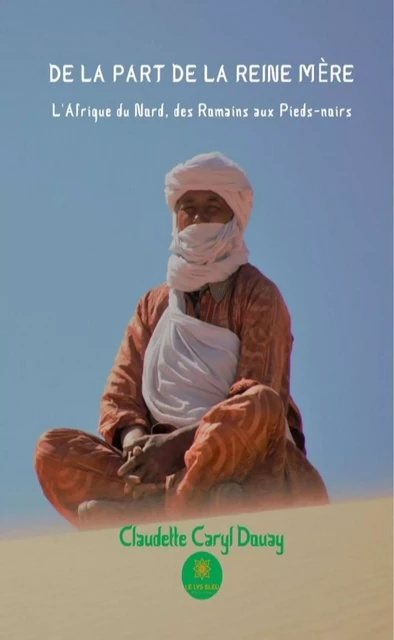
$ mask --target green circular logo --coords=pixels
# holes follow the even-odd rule
[[[210,553],[204,552],[197,552],[187,558],[182,569],[182,580],[184,588],[189,595],[197,599],[208,599],[214,596],[220,588],[222,581],[222,568],[218,559]]]

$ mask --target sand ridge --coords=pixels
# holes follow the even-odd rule
[[[328,506],[267,512],[180,522],[175,524],[188,538],[188,546],[169,548],[123,547],[119,540],[120,528],[82,533],[74,532],[4,541],[0,543],[0,639],[12,640],[130,640],[223,638],[230,640],[392,640],[392,540],[392,498],[385,498],[341,503]],[[208,533],[227,533],[230,527],[240,525],[256,533],[284,534],[285,552],[279,557],[272,548],[231,547],[227,555],[220,554],[220,548],[203,548],[219,558],[223,571],[223,583],[218,593],[211,599],[202,601],[191,598],[183,588],[181,580],[182,566],[187,557],[198,550],[191,542],[191,532],[197,525],[204,525]],[[143,533],[156,533],[158,523],[137,527]]]

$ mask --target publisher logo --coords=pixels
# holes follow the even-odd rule
[[[188,557],[185,562],[182,569],[182,583],[187,593],[192,597],[198,599],[208,599],[214,596],[220,588],[222,581],[222,568],[218,559],[210,553],[204,552],[198,552]]]

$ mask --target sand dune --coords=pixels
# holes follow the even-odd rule
[[[321,507],[216,518],[178,523],[179,531],[188,535],[189,543],[186,548],[126,548],[119,543],[119,529],[81,533],[70,533],[0,542],[1,589],[0,618],[0,638],[10,640],[149,640],[214,638],[220,640],[392,640],[392,501],[390,497]],[[202,601],[190,597],[182,586],[181,571],[185,558],[199,550],[189,539],[194,526],[203,524],[209,533],[227,533],[231,525],[242,525],[255,534],[284,534],[284,554],[276,555],[274,548],[230,547],[228,555],[221,555],[221,548],[204,548],[221,560],[223,581],[217,594],[209,600]],[[157,524],[139,528],[141,532],[156,532]]]

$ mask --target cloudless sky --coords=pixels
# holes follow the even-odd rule
[[[1,332],[0,530],[46,524],[64,526],[43,496],[32,467],[35,442],[42,431],[61,425],[96,432],[100,396],[126,326],[141,295],[165,280],[172,221],[164,200],[164,175],[176,164],[204,151],[221,151],[243,166],[255,190],[255,205],[246,236],[251,262],[279,286],[291,313],[294,337],[291,392],[302,412],[309,458],[323,476],[333,501],[390,493],[392,486],[392,82],[392,9],[389,0],[304,0],[186,1],[178,0],[101,1],[6,0],[0,3],[0,97]],[[135,101],[158,107],[163,101],[169,112],[178,104],[195,108],[200,101],[214,107],[278,108],[280,101],[296,107],[351,107],[352,118],[107,119],[94,123],[92,119],[52,118],[50,106],[70,103],[116,109],[120,102],[132,109]],[[317,64],[322,57],[327,63],[354,64],[354,83],[235,84],[233,73],[236,64]],[[161,84],[112,83],[112,65],[167,64]],[[171,63],[198,65],[198,83],[170,83]],[[49,64],[75,64],[76,81],[69,84],[49,82]],[[82,84],[77,75],[81,64],[91,73],[101,63],[106,83]],[[203,84],[201,70],[205,63],[213,74],[224,63],[230,82]]]

